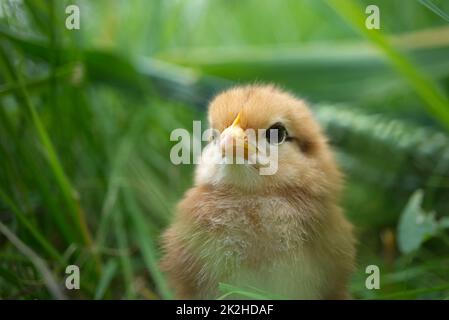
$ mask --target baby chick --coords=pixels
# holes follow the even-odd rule
[[[355,242],[352,232],[352,226],[345,218],[339,205],[342,179],[324,135],[304,102],[270,85],[251,85],[231,89],[218,95],[210,104],[208,117],[210,126],[222,134],[207,145],[196,169],[195,184],[180,202],[173,222],[163,236],[163,247],[165,251],[161,264],[177,297],[185,299],[213,299],[220,295],[217,285],[221,282],[244,288],[252,287],[285,299],[341,299],[350,298],[347,289],[348,279],[354,266]],[[244,134],[246,129],[275,129],[277,133],[275,141],[266,134],[267,145],[277,145],[277,171],[271,175],[260,175],[260,163],[226,164],[207,160],[225,157],[222,142],[229,139],[244,146],[246,159],[258,151],[250,147]]]

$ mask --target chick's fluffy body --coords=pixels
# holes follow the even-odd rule
[[[242,128],[267,129],[274,123],[283,123],[293,140],[279,146],[278,171],[273,175],[262,176],[250,165],[213,165],[200,162],[196,171],[195,186],[188,191],[178,207],[173,223],[163,235],[163,246],[166,251],[161,264],[177,297],[191,299],[215,298],[219,295],[218,286],[220,282],[242,287],[250,286],[280,297],[291,299],[331,299],[348,298],[347,282],[354,265],[355,250],[351,224],[346,220],[338,203],[342,179],[324,135],[304,102],[272,86],[247,86],[231,89],[217,96],[211,103],[209,109],[209,122],[211,127],[221,131],[230,126],[240,111]],[[207,146],[203,156],[208,155]]]

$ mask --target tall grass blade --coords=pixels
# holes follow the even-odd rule
[[[365,23],[366,18],[363,14],[363,9],[352,0],[329,0],[328,2],[334,9],[338,13],[349,23],[361,33],[377,47],[382,51],[392,64],[405,78],[421,97],[426,104],[428,111],[444,126],[449,130],[449,102],[447,98],[440,88],[418,70],[408,58],[393,47],[384,35],[379,31],[375,29],[370,30],[366,28]]]
[[[20,73],[16,71],[14,67],[8,58],[2,47],[0,53],[0,57],[6,70],[10,70],[12,79],[15,79],[19,86],[21,97],[27,109],[31,116],[34,125],[38,133],[39,138],[46,153],[49,164],[62,191],[68,211],[77,227],[80,232],[80,241],[86,245],[91,246],[92,242],[90,234],[84,214],[75,199],[75,191],[66,175],[55,150],[48,134],[34,106],[31,102]]]
[[[124,203],[132,222],[134,232],[145,263],[148,269],[151,274],[159,293],[163,299],[169,299],[173,297],[169,289],[162,273],[159,269],[157,255],[157,248],[152,239],[151,238],[151,234],[148,230],[146,221],[137,205],[134,201],[132,194],[128,188],[123,188]]]
[[[54,277],[51,271],[46,264],[42,258],[41,258],[30,248],[11,232],[4,224],[0,222],[0,232],[24,255],[31,261],[36,268],[41,274],[43,280],[48,290],[52,295],[55,299],[62,300],[66,299],[66,297],[59,287],[58,283]]]
[[[7,195],[0,189],[0,199],[4,204],[8,205],[19,221],[32,235],[35,239],[40,245],[47,253],[51,257],[60,263],[64,263],[64,259],[62,257],[58,252],[56,248],[54,248],[52,244],[46,240],[45,236],[34,227],[28,220],[25,216]]]
[[[97,287],[95,292],[94,299],[97,300],[101,299],[104,297],[105,293],[114,277],[116,273],[118,268],[118,264],[116,260],[114,259],[110,259],[105,265]]]
[[[442,18],[446,21],[449,22],[449,15],[447,14],[443,11],[431,1],[429,0],[419,0],[420,3],[425,6],[430,10]]]

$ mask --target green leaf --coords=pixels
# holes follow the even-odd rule
[[[239,287],[229,284],[219,282],[219,290],[224,294],[217,298],[219,300],[223,300],[229,297],[234,298],[235,296],[239,296],[247,299],[262,300],[274,300],[285,299],[284,297],[272,294],[256,288],[252,287],[247,287],[243,288]]]
[[[413,194],[401,215],[398,227],[398,243],[400,251],[406,254],[418,249],[419,249],[423,242],[432,237],[438,232],[438,225],[435,219],[434,213],[425,213],[421,206],[423,198],[423,190],[417,190]]]

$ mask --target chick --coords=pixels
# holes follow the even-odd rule
[[[231,89],[220,94],[210,103],[208,117],[210,127],[218,130],[221,134],[206,146],[195,172],[195,183],[179,204],[173,222],[163,235],[164,254],[161,265],[178,299],[213,299],[220,295],[218,287],[220,282],[246,288],[252,287],[286,299],[342,299],[349,298],[347,287],[349,277],[354,266],[355,242],[351,225],[345,218],[339,205],[339,199],[342,187],[342,176],[335,162],[325,137],[304,102],[272,85],[251,85]],[[227,164],[207,160],[224,157],[222,142],[227,139],[243,145],[245,150],[244,158],[248,159],[255,150],[250,148],[244,133],[248,129],[275,129],[278,138],[273,143],[266,134],[267,145],[277,145],[277,171],[270,175],[260,175],[260,163]]]

